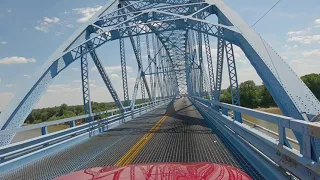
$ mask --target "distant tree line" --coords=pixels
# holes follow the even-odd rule
[[[239,85],[240,90],[240,94],[241,106],[250,108],[265,107],[273,107],[277,106],[271,95],[267,89],[264,85],[257,86],[253,81],[245,81]],[[319,101],[320,99],[320,74],[310,74],[301,77],[302,80],[308,87],[316,97]],[[221,101],[223,102],[232,104],[232,99],[231,94],[230,87],[227,89],[222,91],[221,97]]]
[[[267,89],[264,85],[257,86],[253,81],[247,81],[240,84],[240,90],[241,106],[250,108],[265,107],[273,107],[277,106],[272,97]],[[52,121],[72,117],[82,115],[84,114],[84,110],[83,105],[68,106],[67,104],[63,104],[56,107],[52,107],[40,109],[34,109],[27,118],[25,122],[29,124],[34,124],[48,121]],[[300,77],[303,81],[309,88],[318,99],[320,99],[320,74],[311,74]],[[115,102],[104,102],[100,103],[96,102],[91,102],[92,106],[93,112],[99,112],[117,108]],[[232,103],[230,88],[222,91],[221,98],[221,102]],[[104,115],[100,115],[95,117],[95,119],[100,119],[109,116],[109,113]],[[143,103],[141,99],[136,100],[136,104]]]
[[[79,105],[69,106],[66,104],[62,104],[62,105],[54,107],[45,108],[39,109],[34,109],[27,118],[25,122],[25,123],[30,124],[35,124],[48,121],[52,121],[71,117],[79,116],[84,114],[84,109],[83,105]],[[93,112],[100,112],[109,110],[113,109],[117,109],[116,103],[112,102],[91,102]],[[101,119],[109,116],[110,114],[108,113],[106,114],[100,115],[93,117],[96,119]],[[137,98],[136,103],[137,104],[143,103],[143,99],[138,99]],[[116,114],[120,112],[118,112],[113,113]]]

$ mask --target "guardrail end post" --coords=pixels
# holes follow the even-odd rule
[[[42,135],[46,135],[48,132],[47,127],[42,127],[41,130]]]
[[[222,107],[222,114],[228,116],[228,109],[224,107]]]
[[[242,116],[240,112],[238,112],[234,111],[234,119],[239,122],[242,123],[243,123]]]
[[[70,127],[74,127],[75,125],[75,121],[70,121]]]

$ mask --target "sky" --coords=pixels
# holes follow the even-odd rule
[[[26,1],[16,0],[0,0],[0,111],[6,106],[18,91],[24,88],[23,83],[33,78],[32,76],[59,46],[109,0],[30,0]],[[299,76],[311,73],[320,73],[320,5],[317,0],[310,0],[302,2],[301,0],[282,0],[272,11],[253,27],[283,58]],[[39,108],[57,106],[63,103],[73,105],[82,104],[80,66],[80,62],[76,61],[56,77],[38,103],[34,108]],[[119,42],[110,42],[97,50],[104,66],[111,80],[121,99],[123,98],[119,52]],[[249,25],[253,25],[277,0],[225,0],[225,3],[235,10]],[[90,59],[89,64],[90,88],[92,101],[103,102],[112,100],[102,80]],[[239,81],[254,80],[257,85],[263,83],[239,47],[235,47],[235,54]],[[137,65],[130,46],[126,41],[128,79],[130,98],[137,71]],[[224,72],[223,79],[223,88],[228,87],[228,76]],[[212,40],[212,50],[214,60],[216,55],[215,40]],[[145,54],[145,48],[143,48],[143,54]]]

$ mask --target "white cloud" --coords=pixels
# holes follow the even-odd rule
[[[80,71],[80,69],[78,68],[72,68],[73,71]]]
[[[81,87],[73,87],[69,84],[56,84],[54,85],[50,85],[47,90],[47,92],[52,93],[68,93],[68,92],[70,93],[81,90]]]
[[[7,9],[7,12],[10,13],[12,12],[12,9]]]
[[[313,22],[317,25],[316,26],[308,27],[302,30],[296,31],[290,31],[287,33],[288,37],[288,41],[293,42],[299,42],[303,44],[310,44],[316,42],[320,42],[320,34],[315,34],[311,32],[313,32],[315,28],[320,27],[320,19],[317,19]]]
[[[281,55],[281,56],[283,60],[287,60],[289,58],[287,56],[283,55]]]
[[[295,72],[296,72],[298,76],[301,76],[312,73],[319,73],[320,61],[319,57],[314,59],[303,59],[293,60],[290,64],[290,65]]]
[[[35,27],[35,29],[43,32],[48,32],[50,27],[52,27],[53,24],[57,24],[60,20],[59,18],[55,17],[52,18],[44,17],[42,21],[41,20],[39,25]]]
[[[290,31],[286,34],[289,36],[300,35],[306,32],[304,31],[300,30],[302,31]]]
[[[25,74],[24,77],[29,78],[31,78],[33,76]]]
[[[81,83],[83,81],[79,80],[74,80],[71,82],[76,83]]]
[[[73,24],[68,24],[70,23],[66,24],[66,27],[71,28],[75,27],[74,26]]]
[[[299,46],[295,44],[296,45],[290,46],[292,45],[284,45],[284,49],[285,48],[288,50],[294,49],[299,47]]]
[[[55,34],[56,36],[60,36],[64,34],[65,33],[60,32],[56,32]]]
[[[118,78],[121,77],[117,74],[111,74],[110,77],[113,78]]]
[[[9,88],[17,86],[14,84],[8,84],[4,86],[8,88]]]
[[[8,92],[3,92],[5,93],[0,93],[0,100],[1,98],[0,105],[0,110],[4,110],[3,109],[7,104],[8,106],[8,104],[12,99],[14,97],[14,93]]]
[[[121,66],[105,66],[104,68],[107,72],[108,73],[117,72],[121,71]],[[127,72],[132,72],[133,68],[129,66],[126,66]],[[97,68],[96,67],[92,67],[91,70],[92,71],[97,71]]]
[[[303,57],[307,58],[311,57],[315,57],[316,58],[320,57],[320,49],[316,49],[309,51],[305,51],[302,53]]]
[[[52,18],[44,17],[44,22],[51,23],[57,23],[61,20],[59,18],[55,17]]]
[[[314,42],[320,42],[320,33],[319,35],[315,35],[301,36],[297,36],[289,37],[288,41],[297,42],[299,42],[305,44],[310,44]]]
[[[5,41],[3,41],[1,42],[0,43],[4,45],[8,43]]]
[[[36,59],[32,58],[28,58],[22,57],[12,56],[14,57],[7,57],[0,59],[0,64],[19,64],[34,63],[36,62]]]
[[[102,6],[98,6],[96,7],[92,7],[80,8],[76,8],[72,10],[76,12],[76,13],[81,15],[82,17],[78,19],[77,18],[77,22],[82,23],[86,22],[88,20],[98,11],[102,8]]]

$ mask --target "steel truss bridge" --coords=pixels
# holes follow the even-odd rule
[[[4,179],[51,179],[78,170],[93,167],[112,165],[120,166],[134,163],[157,162],[208,162],[228,164],[239,168],[255,179],[320,179],[320,125],[316,116],[320,114],[320,103],[307,87],[267,42],[257,33],[234,11],[221,0],[111,0],[53,54],[32,78],[33,82],[24,88],[25,92],[19,93],[0,115],[0,177]],[[21,126],[43,93],[54,79],[63,71],[68,71],[68,66],[76,61],[81,61],[81,72],[84,108],[85,115],[27,126]],[[260,77],[284,115],[281,116],[242,107],[241,104],[234,51],[234,46],[240,47]],[[120,57],[124,99],[121,101],[95,49],[111,41],[119,41]],[[95,65],[118,108],[102,112],[93,112],[91,107],[88,64],[89,58],[93,60]],[[138,69],[133,91],[131,97],[128,91],[126,63],[126,44],[132,46]],[[220,103],[223,66],[226,60],[232,97],[232,104]],[[257,129],[246,123],[242,113],[273,124],[278,127],[278,132],[273,132],[264,128]],[[42,135],[25,141],[10,144],[16,133],[41,128]],[[70,128],[52,133],[47,132],[47,126],[69,122]],[[216,46],[209,42],[213,38],[217,38],[217,64],[213,64],[211,48]],[[135,104],[139,88],[145,103]],[[142,41],[145,42],[147,63],[143,61]],[[287,138],[287,130],[292,130],[296,139]],[[110,114],[107,118],[100,119],[94,118],[100,114]],[[77,120],[86,119],[86,124],[76,125]],[[178,101],[175,97],[180,94],[187,94]]]

